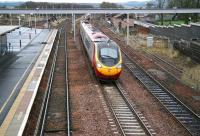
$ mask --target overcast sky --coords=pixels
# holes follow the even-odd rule
[[[111,2],[115,3],[120,2],[135,1],[149,1],[147,0],[0,0],[1,1],[9,2],[12,1],[28,1],[43,2],[59,2],[74,3],[100,3],[104,1],[107,2]]]

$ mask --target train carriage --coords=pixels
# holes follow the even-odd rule
[[[94,27],[87,21],[81,21],[80,25],[80,32],[83,43],[93,68],[97,77],[102,80],[114,80],[118,79],[122,70],[122,60],[120,48],[118,46],[115,42],[111,40],[104,34],[98,29]]]

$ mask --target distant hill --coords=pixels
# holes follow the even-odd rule
[[[136,7],[143,7],[145,6],[147,1],[150,1],[148,0],[144,1],[140,1],[142,2],[137,1],[133,1],[118,3],[118,4],[123,6],[127,8]],[[26,2],[17,2],[13,1],[13,2],[0,1],[0,7],[6,7],[4,6],[9,7],[14,7],[19,6],[25,3]],[[99,7],[100,4],[98,3],[78,3],[81,5],[91,5],[93,7],[97,7],[95,8]]]
[[[0,7],[5,7],[3,6],[9,7],[13,7],[18,6],[24,3],[25,2],[0,2]]]
[[[121,5],[127,8],[136,7],[144,7],[146,4],[148,0],[144,1],[140,1],[142,2],[138,1],[132,1],[120,3]]]

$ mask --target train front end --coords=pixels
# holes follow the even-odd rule
[[[97,77],[101,80],[117,80],[119,77],[121,73],[122,69],[122,58],[120,49],[116,43],[114,41],[110,40],[106,42],[99,42],[96,44],[95,62],[95,72]]]

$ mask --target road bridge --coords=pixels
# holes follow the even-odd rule
[[[32,15],[43,14],[47,15],[50,14],[72,14],[72,21],[74,26],[72,27],[74,32],[74,41],[75,39],[75,21],[75,15],[80,14],[127,14],[127,20],[129,23],[129,14],[184,14],[189,13],[187,14],[195,13],[199,14],[200,13],[200,9],[180,9],[176,8],[172,9],[93,9],[95,8],[89,9],[41,9],[37,8],[35,9],[30,9],[32,10],[24,9],[2,9],[0,10],[0,14],[11,14],[9,15],[18,14],[28,14]],[[129,24],[127,24],[127,44],[129,44]],[[35,17],[35,23],[36,21],[36,15]]]

